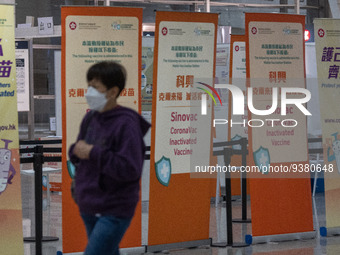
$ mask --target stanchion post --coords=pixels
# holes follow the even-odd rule
[[[43,218],[42,211],[42,176],[43,154],[43,146],[39,145],[35,146],[35,151],[33,157],[33,161],[34,159],[33,165],[35,173],[35,237],[36,251],[36,255],[42,255],[42,239],[43,233],[42,222]]]
[[[243,221],[247,221],[247,185],[246,172],[242,172],[241,174],[241,178],[242,198],[242,219]],[[242,162],[242,166],[245,167],[246,167],[247,163],[246,161],[247,151],[247,140],[246,138],[242,138],[241,140],[241,144]]]
[[[226,171],[225,176],[225,182],[226,202],[226,214],[227,234],[227,246],[232,246],[233,244],[233,238],[232,217],[232,210],[231,189],[231,182],[230,178],[231,176],[230,171]],[[224,158],[224,163],[227,168],[230,165],[231,161],[231,157],[232,149],[230,148],[224,148],[224,154],[223,152]]]
[[[35,242],[36,246],[36,254],[38,255],[42,254],[42,242],[53,241],[58,241],[59,239],[58,237],[50,236],[43,236],[43,222],[42,203],[43,199],[42,194],[43,193],[42,189],[42,185],[43,165],[45,161],[52,162],[60,162],[62,158],[54,157],[50,158],[43,155],[44,149],[42,145],[36,145],[36,143],[41,144],[52,144],[61,143],[61,139],[53,142],[49,141],[45,141],[44,143],[41,143],[41,141],[28,141],[21,143],[21,145],[25,144],[28,145],[35,144],[35,147],[33,149],[33,158],[20,158],[21,163],[33,163],[34,175],[35,183],[34,187],[35,199],[35,236],[29,237],[24,237],[24,242]],[[55,151],[56,148],[48,148],[51,150]],[[24,151],[19,153],[25,153]],[[56,152],[62,152],[61,151]]]
[[[247,156],[248,152],[247,145],[248,142],[246,138],[242,138],[238,141],[241,147],[241,154],[242,160],[241,164],[243,168],[243,169],[240,174],[241,178],[241,204],[242,206],[241,211],[242,217],[239,219],[234,219],[233,222],[236,223],[249,223],[252,221],[251,220],[247,218],[247,174],[245,171],[247,164]]]

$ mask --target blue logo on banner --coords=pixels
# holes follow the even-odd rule
[[[262,145],[257,151],[253,152],[254,159],[256,166],[258,166],[260,170],[263,174],[267,174],[269,173],[270,157],[269,151],[267,148],[263,148]]]
[[[170,159],[163,156],[162,157],[159,161],[158,160],[155,164],[155,166],[156,176],[158,180],[162,185],[167,186],[169,185],[169,183],[171,175],[171,164]]]
[[[241,139],[242,137],[240,135],[236,134],[232,139],[231,137],[231,141],[236,141]],[[232,149],[235,150],[241,150],[241,145],[239,144],[235,144],[237,145],[232,145]]]

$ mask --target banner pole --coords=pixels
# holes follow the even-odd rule
[[[33,155],[34,160],[35,182],[35,222],[36,220],[35,227],[35,237],[36,251],[36,255],[41,255],[42,253],[42,217],[43,219],[42,210],[42,171],[43,157],[43,147],[41,146],[36,146],[34,156]]]
[[[233,244],[233,238],[232,219],[232,210],[231,191],[231,187],[230,172],[226,170],[225,181],[226,201],[226,214],[227,234],[227,246],[232,246]],[[232,149],[230,148],[224,148],[224,160],[225,166],[229,165],[231,161],[231,157]]]
[[[242,218],[241,222],[244,223],[251,223],[251,219],[248,219],[247,216],[247,174],[246,172],[242,172],[241,174],[242,182],[242,186],[241,184],[242,190]],[[248,142],[246,138],[242,138],[241,140],[241,144],[242,162],[242,166],[245,167],[247,166],[247,157],[248,153],[247,146]]]
[[[227,227],[227,246],[238,247],[244,247],[249,246],[249,244],[242,242],[238,243],[234,243],[233,240],[233,228],[232,223],[233,225],[232,214],[232,210],[231,189],[231,179],[230,171],[227,171],[226,174],[226,181],[225,179],[226,185],[225,183],[226,191],[226,207]],[[225,166],[229,166],[231,162],[231,157],[233,152],[232,148],[224,148],[224,154]],[[245,210],[246,208],[246,203],[245,205]],[[244,208],[243,204],[242,207]]]
[[[241,172],[241,189],[242,209],[242,218],[240,219],[234,219],[233,222],[236,223],[251,223],[251,219],[248,219],[247,216],[247,176],[246,172]],[[242,166],[245,167],[247,166],[247,157],[248,151],[247,146],[248,140],[245,138],[241,138],[240,141],[241,148],[242,162]]]
[[[33,65],[33,39],[29,39],[28,41],[29,55],[29,93],[30,97],[29,108],[30,109],[28,113],[28,140],[34,140],[35,120],[34,98],[34,84]]]

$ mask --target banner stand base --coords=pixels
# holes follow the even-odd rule
[[[119,250],[120,254],[124,255],[127,254],[144,254],[146,252],[146,248],[145,246],[141,246],[141,247],[121,248]],[[60,250],[59,252],[58,250],[57,255],[83,255],[84,253],[84,252],[66,253],[62,253]]]
[[[289,241],[303,239],[314,239],[316,236],[316,231],[312,231],[308,232],[295,233],[285,234],[274,235],[262,236],[258,236],[246,235],[245,238],[245,242],[248,244],[252,244],[265,243],[279,241]]]
[[[146,246],[146,252],[160,252],[166,250],[176,249],[183,248],[192,248],[205,245],[210,245],[211,243],[211,239],[204,239],[202,240],[190,241],[177,243],[173,243],[156,245],[150,245]]]
[[[42,242],[58,241],[59,239],[58,237],[50,236],[42,236]],[[36,237],[32,236],[34,237],[25,237],[23,238],[24,242],[34,242],[36,241]]]
[[[232,222],[235,223],[251,223],[251,219],[250,218],[246,219],[238,218],[240,219],[235,218],[237,219],[233,219]]]
[[[250,245],[246,243],[240,243],[234,242],[236,243],[232,242],[231,243],[223,242],[217,242],[215,243],[211,243],[210,246],[212,247],[221,248],[225,248],[229,246],[229,247],[236,248],[246,247]]]
[[[230,245],[226,242],[217,242],[215,243],[211,243],[210,245],[211,247],[224,248],[228,246],[232,246]]]
[[[245,243],[233,243],[232,247],[234,248],[238,248],[247,247],[251,245],[249,244],[248,244],[244,242]]]
[[[340,227],[331,227],[333,228],[320,227],[320,234],[322,237],[326,237],[340,235]]]

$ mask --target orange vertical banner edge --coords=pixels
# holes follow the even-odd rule
[[[309,232],[313,231],[313,215],[309,174],[302,178],[278,178],[274,179],[268,178],[254,178],[250,179],[250,185],[252,225],[252,233],[253,237]],[[305,17],[300,15],[272,14],[246,13],[245,25],[246,31],[246,59],[247,87],[250,87],[250,69],[249,32],[249,22],[266,22],[299,23],[302,27],[302,31],[304,31]],[[248,162],[252,165],[255,165],[253,155],[253,150],[252,131],[249,127],[249,158]],[[303,46],[302,58],[305,56],[304,40],[302,35],[301,43]],[[308,154],[306,160],[298,163],[308,164]],[[306,77],[304,65],[304,78]],[[282,163],[282,165],[286,165],[290,163]],[[251,116],[250,111],[248,116]]]
[[[191,178],[189,173],[180,173],[171,175],[171,181],[168,187],[163,186],[157,179],[155,171],[155,155],[156,133],[155,135],[156,124],[157,102],[158,94],[157,90],[159,82],[157,79],[158,67],[159,35],[160,27],[160,23],[164,21],[175,22],[187,22],[210,23],[214,24],[215,29],[214,48],[214,53],[216,53],[216,42],[218,14],[194,13],[157,12],[156,17],[154,61],[153,84],[152,123],[151,143],[150,164],[150,189],[148,246],[181,243],[189,241],[205,240],[209,238],[210,192],[211,179]],[[216,54],[214,54],[213,71],[213,76],[215,73],[215,62]],[[180,40],[176,44],[181,45]]]
[[[134,17],[138,19],[138,70],[140,74],[141,72],[142,22],[143,9],[139,8],[100,7],[62,7],[61,10],[62,42],[62,50],[61,54],[62,58],[61,64],[62,108],[62,127],[63,131],[62,144],[62,173],[62,189],[63,193],[62,200],[62,216],[63,246],[63,253],[84,251],[87,241],[85,227],[80,217],[78,209],[71,196],[70,188],[71,182],[67,169],[67,154],[68,150],[67,145],[67,133],[66,135],[67,126],[66,119],[67,121],[66,100],[67,95],[66,86],[66,18],[69,16],[95,16],[130,17]],[[120,248],[141,247],[141,201],[139,201],[132,221],[120,245]],[[138,74],[137,107],[138,112],[141,113],[141,76]],[[79,129],[80,123],[73,128]]]

